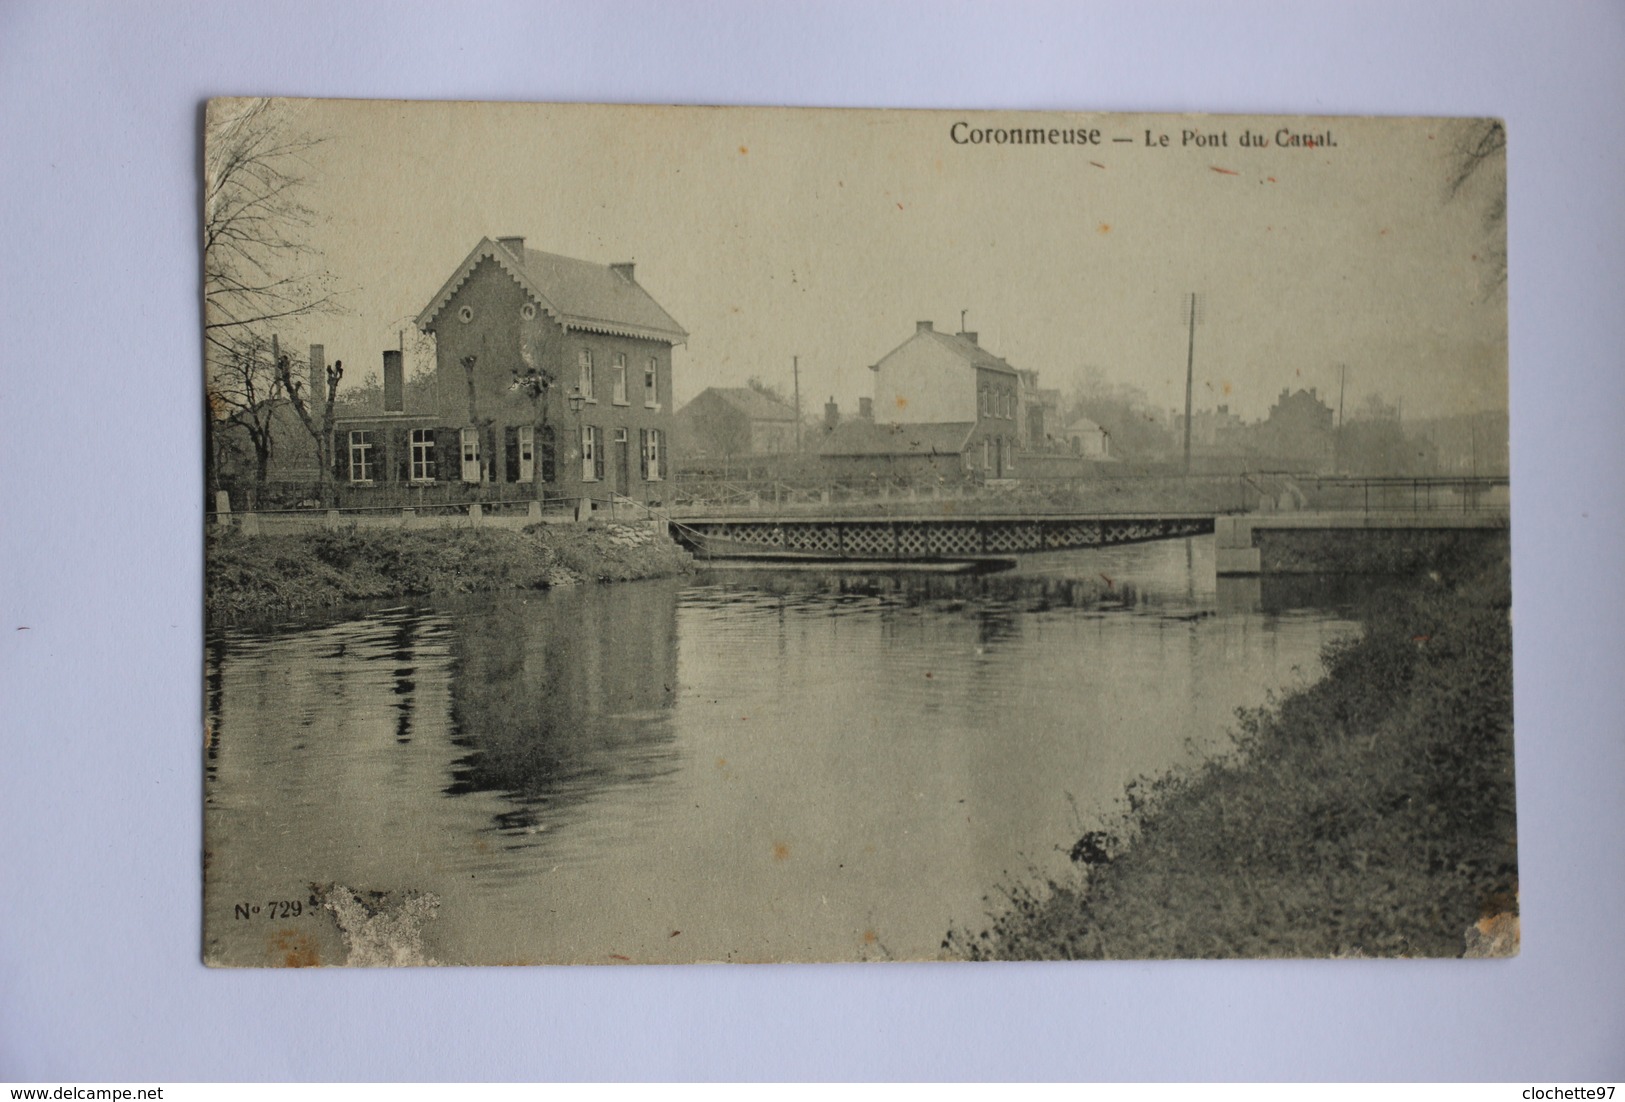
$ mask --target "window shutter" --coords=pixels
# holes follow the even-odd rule
[[[461,444],[460,430],[450,427],[438,427],[434,431],[437,478],[441,482],[454,483],[460,481]]]
[[[540,447],[541,471],[542,481],[549,483],[556,481],[556,453],[554,441],[554,432],[551,425],[544,425],[540,431],[541,440]]]
[[[512,483],[520,482],[520,463],[518,433],[518,426],[506,426],[504,429],[505,471],[505,481]]]
[[[336,481],[350,481],[350,454],[348,433],[335,433],[331,438],[333,442],[333,476]]]
[[[667,443],[663,430],[652,430],[655,437],[657,449],[657,469],[660,477],[663,481],[668,478],[668,450]]]
[[[606,461],[604,444],[601,433],[597,428],[593,429],[595,444],[593,451],[594,479],[601,481],[605,478],[606,468]]]
[[[404,484],[410,481],[411,439],[411,430],[403,428],[397,430],[392,437],[391,444],[395,465],[395,478],[398,483]]]
[[[500,454],[496,442],[496,430],[494,425],[489,425],[483,434],[484,440],[482,447],[482,472],[484,481],[489,484],[497,482],[498,466]]]
[[[640,428],[640,477],[644,482],[649,480],[649,430]]]

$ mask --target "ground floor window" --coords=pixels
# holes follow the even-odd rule
[[[518,481],[522,483],[534,482],[535,474],[535,431],[533,426],[523,425],[518,427],[517,437],[518,451]]]
[[[415,429],[411,431],[410,444],[411,455],[409,476],[412,481],[432,481],[436,478],[435,429]]]
[[[557,481],[556,460],[556,448],[553,429],[551,425],[543,425],[541,431],[540,453],[541,465],[541,477],[543,482],[550,483]]]
[[[665,461],[662,434],[661,430],[655,429],[641,430],[642,477],[647,481],[661,481],[664,477],[664,465]]]
[[[605,462],[601,445],[601,430],[594,426],[581,426],[581,441],[582,477],[583,481],[592,481],[601,480],[604,476]]]
[[[474,427],[466,427],[461,430],[461,480],[470,483],[479,483],[482,479],[480,452],[479,430]]]
[[[372,434],[370,430],[352,430],[349,434],[349,477],[352,482],[369,482],[374,479],[376,462],[373,449]]]

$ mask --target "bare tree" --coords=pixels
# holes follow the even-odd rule
[[[215,101],[209,104],[205,140],[203,254],[206,341],[215,349],[228,352],[232,338],[246,330],[264,331],[270,324],[327,310],[334,306],[334,294],[309,234],[318,217],[303,200],[309,154],[324,139],[296,131],[282,109],[266,99]]]
[[[1490,291],[1503,286],[1507,276],[1506,230],[1506,132],[1500,119],[1463,119],[1451,126],[1447,133],[1451,160],[1446,191],[1446,201],[1471,199],[1483,203],[1483,224],[1488,240],[1482,258],[1491,268]]]
[[[318,216],[302,199],[309,154],[323,139],[296,131],[282,108],[265,99],[211,101],[205,127],[203,198],[203,279],[208,448],[213,457],[218,422],[241,424],[255,447],[257,486],[262,487],[274,444],[268,418],[278,396],[287,394],[286,380],[274,353],[266,356],[267,331],[276,323],[333,309],[334,295],[309,234]],[[330,436],[317,440],[319,457],[330,451]]]
[[[253,449],[255,460],[254,505],[265,490],[274,443],[274,412],[284,392],[284,385],[272,362],[270,351],[255,334],[244,333],[232,339],[220,357],[209,392],[214,417],[225,424],[237,426],[247,437]]]

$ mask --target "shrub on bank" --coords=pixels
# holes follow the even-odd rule
[[[1517,881],[1512,759],[1509,571],[1504,542],[1488,562],[1481,557],[1450,578],[1423,578],[1411,592],[1388,596],[1366,612],[1362,637],[1328,647],[1324,680],[1241,718],[1237,754],[1129,791],[1127,815],[1120,831],[1090,833],[1071,852],[1081,869],[1074,881],[1016,890],[986,932],[951,932],[943,949],[972,958],[1080,958],[1461,955],[1466,931],[1480,919],[1516,910]]]

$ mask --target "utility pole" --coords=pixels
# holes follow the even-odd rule
[[[793,356],[794,402],[795,407],[796,423],[795,437],[797,455],[802,452],[802,412],[799,382],[799,356]]]
[[[1184,475],[1189,476],[1191,469],[1192,415],[1194,348],[1194,334],[1201,305],[1197,292],[1190,292],[1187,299],[1187,308],[1189,332],[1185,397],[1184,454]]]
[[[1340,364],[1339,401],[1338,407],[1337,428],[1334,446],[1334,472],[1341,473],[1342,465],[1341,446],[1344,418],[1344,399],[1346,376],[1346,364]]]

